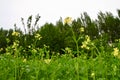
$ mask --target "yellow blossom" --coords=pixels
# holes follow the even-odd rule
[[[19,46],[19,41],[14,41],[16,42],[13,42],[12,48],[15,48]]]
[[[90,38],[87,34],[85,37],[87,42],[90,42]]]
[[[88,45],[90,42],[91,41],[89,36],[87,35],[85,36],[85,40],[86,41],[82,42],[82,44],[81,48],[84,48],[88,50],[90,49]]]
[[[91,77],[94,77],[95,75],[95,73],[93,71],[91,74]]]
[[[31,48],[30,44],[28,47],[29,48]]]
[[[82,43],[81,49],[82,48],[84,48],[89,49],[88,45],[87,47],[88,43],[89,42],[85,41],[83,42]]]
[[[46,59],[44,60],[46,64],[49,64],[51,61],[51,59]]]
[[[42,38],[40,34],[36,34],[35,37],[36,39],[40,40]]]
[[[113,54],[114,56],[118,56],[119,54],[119,49],[118,48],[114,48]]]
[[[64,20],[64,24],[71,24],[72,22],[72,18],[70,17],[66,17]]]
[[[80,29],[80,32],[84,32],[84,28],[82,26]]]
[[[73,52],[72,51],[70,48],[66,47],[65,50],[66,51],[69,53]]]
[[[82,48],[86,48],[87,45],[83,43],[81,47]]]
[[[80,47],[83,48],[84,48],[88,50],[91,49],[86,45],[88,44],[84,44]]]
[[[28,60],[24,59],[23,58],[23,62],[26,62]]]
[[[14,31],[12,34],[12,36],[19,36],[21,34],[18,32]]]

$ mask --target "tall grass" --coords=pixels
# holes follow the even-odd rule
[[[6,49],[6,53],[0,55],[0,79],[3,80],[67,80],[97,80],[114,80],[112,79],[118,80],[120,77],[119,73],[120,71],[120,67],[119,69],[120,63],[119,64],[120,58],[120,53],[119,49],[116,44],[120,44],[118,43],[114,44],[110,44],[113,46],[109,46],[108,44],[108,51],[103,50],[107,47],[102,46],[96,47],[95,41],[90,40],[89,36],[87,34],[87,38],[85,35],[84,37],[84,41],[82,45],[80,45],[84,47],[80,48],[79,49],[80,53],[81,54],[76,56],[72,53],[75,52],[68,47],[63,50],[66,53],[60,55],[60,53],[56,53],[59,55],[50,54],[49,47],[45,45],[44,44],[44,48],[35,48],[35,45],[36,43],[29,45],[29,52],[33,53],[28,57],[21,55],[21,52],[24,52],[24,48],[21,47],[23,46],[19,46],[19,42],[17,39],[13,44],[13,45],[7,47]],[[38,41],[41,37],[42,36],[39,36],[35,38],[37,39],[38,37]],[[12,35],[15,36],[16,36],[16,34]],[[87,54],[86,52],[87,50]]]

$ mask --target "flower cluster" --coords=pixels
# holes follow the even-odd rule
[[[80,32],[84,32],[84,28],[82,26],[80,29]]]
[[[13,43],[12,48],[15,48],[19,46],[19,41],[17,40],[14,42]]]
[[[19,36],[21,34],[18,32],[14,31],[12,34],[12,36]]]
[[[35,38],[39,40],[43,37],[39,34],[36,34],[35,37]]]
[[[23,59],[24,64],[27,60],[28,59]]]
[[[44,60],[46,64],[49,64],[51,61],[51,59],[46,59]]]
[[[72,22],[72,18],[70,17],[66,17],[64,20],[64,24],[71,24]]]
[[[65,50],[67,53],[72,53],[72,50],[70,48],[66,47]]]
[[[89,50],[89,46],[88,45],[90,42],[91,41],[89,36],[87,34],[85,37],[86,40],[83,42],[82,43],[81,49],[82,48],[84,48]]]
[[[113,50],[113,55],[116,57],[120,58],[120,53],[118,48],[113,48],[114,52]]]

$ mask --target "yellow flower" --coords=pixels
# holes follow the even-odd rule
[[[95,73],[93,71],[91,74],[91,77],[94,77],[95,75]]]
[[[85,40],[86,41],[82,42],[82,44],[81,48],[84,48],[88,50],[91,48],[87,45],[91,42],[89,41],[91,41],[89,36],[87,35],[85,36]]]
[[[84,44],[80,47],[83,48],[84,48],[88,50],[91,49],[86,45],[88,44]]]
[[[28,47],[29,48],[31,48],[30,44]]]
[[[91,41],[89,36],[87,34],[85,37],[87,42],[90,42]]]
[[[12,36],[19,36],[21,34],[19,32],[15,32],[15,30],[12,34]]]
[[[113,54],[114,56],[118,56],[119,54],[119,49],[118,48],[114,48]]]
[[[72,18],[70,17],[66,17],[64,20],[64,24],[71,24],[72,22]]]
[[[88,43],[89,42],[85,41],[81,43],[83,44],[82,45],[81,48],[85,48],[88,49],[87,45]]]
[[[19,46],[19,41],[15,40],[17,41],[13,42],[12,48],[15,48]]]
[[[82,48],[86,48],[87,45],[83,43],[81,47]]]
[[[40,40],[42,38],[40,34],[36,34],[35,37],[36,39]]]
[[[49,64],[51,61],[51,59],[46,59],[44,60],[46,64]]]
[[[28,59],[23,59],[23,62],[26,62],[27,60]]]
[[[80,32],[84,32],[84,28],[82,26],[80,29]]]
[[[73,52],[72,51],[70,48],[66,47],[65,50],[66,51],[69,53]]]

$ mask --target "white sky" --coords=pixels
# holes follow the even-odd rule
[[[39,12],[39,14],[41,17],[39,23],[41,25],[42,25],[47,22],[51,22],[54,23],[62,17],[63,19],[68,16],[73,17],[73,19],[75,19],[80,16],[81,13],[86,12],[89,14],[92,19],[97,18],[97,15],[99,11],[105,12],[108,11],[112,12],[116,17],[117,13],[117,9],[120,9],[120,0],[0,0],[0,28],[3,27],[5,29],[14,28],[14,23],[16,23],[18,27],[23,27],[21,22],[21,18],[22,16],[25,20],[31,15],[33,15],[33,19]]]

